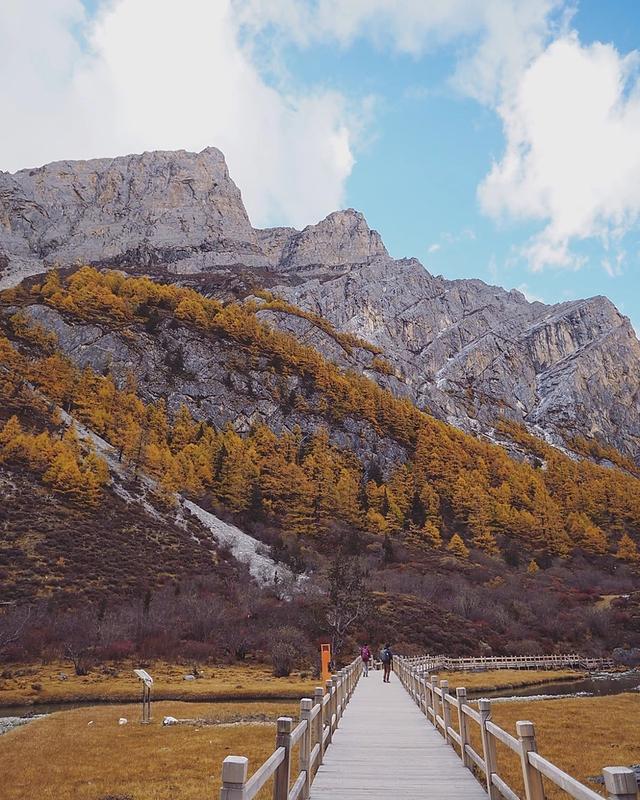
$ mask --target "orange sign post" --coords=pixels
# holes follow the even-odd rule
[[[321,665],[321,677],[323,682],[329,680],[331,677],[330,665],[331,659],[331,645],[328,643],[323,643],[320,645]]]

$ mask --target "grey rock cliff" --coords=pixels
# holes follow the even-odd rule
[[[264,312],[271,322],[292,332],[343,366],[360,370],[439,416],[469,431],[491,435],[496,418],[503,416],[526,423],[534,432],[560,445],[573,435],[597,436],[640,461],[640,345],[628,320],[604,297],[548,306],[476,280],[450,281],[430,275],[418,260],[390,258],[378,233],[369,228],[363,215],[351,209],[331,213],[326,219],[301,231],[291,228],[253,229],[221,153],[213,147],[199,153],[163,152],[81,162],[61,162],[11,175],[0,172],[0,287],[14,284],[24,276],[80,262],[152,274],[216,290],[207,280],[243,280],[245,285],[265,283],[292,302],[328,318],[338,330],[353,332],[379,346],[397,374],[389,377],[370,371],[371,360],[356,352],[350,359],[318,328],[295,316]],[[215,389],[209,412],[214,418],[226,401]],[[241,419],[252,419],[257,407],[233,409]],[[264,408],[267,417],[277,412]]]
[[[107,326],[65,318],[59,311],[44,305],[32,305],[22,310],[34,321],[56,334],[59,346],[80,367],[88,366],[101,373],[109,371],[122,386],[130,372],[136,375],[141,396],[148,402],[165,397],[169,411],[175,413],[183,403],[188,407],[195,419],[208,421],[221,429],[230,422],[239,433],[246,433],[255,425],[263,421],[277,433],[291,432],[297,427],[309,434],[322,426],[328,428],[331,441],[338,446],[353,450],[366,465],[375,460],[386,472],[394,464],[406,459],[406,451],[396,442],[377,434],[371,425],[359,419],[347,418],[330,426],[320,412],[313,411],[317,397],[308,393],[298,375],[279,376],[265,360],[248,361],[246,353],[240,353],[235,345],[221,338],[197,336],[192,329],[164,321],[152,334],[140,330],[133,334],[111,329]],[[303,414],[282,399],[304,394],[308,408]]]
[[[369,228],[363,215],[352,209],[334,212],[316,225],[309,225],[300,232],[290,228],[281,228],[269,229],[259,232],[271,255],[277,259],[276,264],[279,271],[300,271],[313,267],[325,270],[332,267],[366,263],[379,256],[387,256],[388,254],[379,234]],[[279,246],[273,246],[277,240]]]
[[[0,272],[0,285],[9,283],[16,275],[33,274],[56,265],[66,266],[81,263],[137,268],[161,265],[170,273],[192,273],[229,264],[266,265],[268,260],[257,246],[257,239],[242,203],[240,192],[230,178],[222,153],[213,147],[196,154],[183,152],[155,152],[112,159],[56,162],[37,169],[23,170],[13,175],[0,172]]]
[[[382,348],[386,357],[400,373],[412,399],[420,406],[468,431],[490,433],[497,418],[504,417],[527,424],[532,431],[559,445],[576,434],[601,438],[637,459],[640,453],[640,344],[630,323],[604,296],[552,306],[529,302],[517,291],[510,292],[473,280],[450,281],[430,275],[418,261],[383,258],[334,277],[312,280],[296,286],[281,286],[277,291],[293,303],[327,317],[339,330],[355,332]]]

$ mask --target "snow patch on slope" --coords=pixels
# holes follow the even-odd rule
[[[214,515],[189,500],[182,500],[183,506],[195,516],[204,526],[210,530],[216,540],[221,544],[227,545],[237,560],[247,564],[252,575],[266,582],[278,582],[285,578],[291,579],[291,574],[288,570],[260,552],[264,545],[235,526],[224,522]]]

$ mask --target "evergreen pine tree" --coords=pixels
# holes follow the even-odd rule
[[[454,533],[447,546],[447,550],[456,557],[462,559],[467,559],[469,555],[469,550],[460,535],[456,533]]]
[[[640,556],[637,545],[631,537],[625,531],[619,542],[616,554],[616,558],[633,563],[638,563],[640,560]]]
[[[426,541],[431,547],[438,548],[442,547],[443,542],[441,533],[439,527],[431,520],[427,518],[420,532],[420,537]]]

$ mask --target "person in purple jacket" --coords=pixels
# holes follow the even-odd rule
[[[371,657],[371,652],[368,644],[364,644],[360,650],[360,654],[363,664],[364,671],[363,672],[364,677],[368,677],[369,668],[369,664]]]

